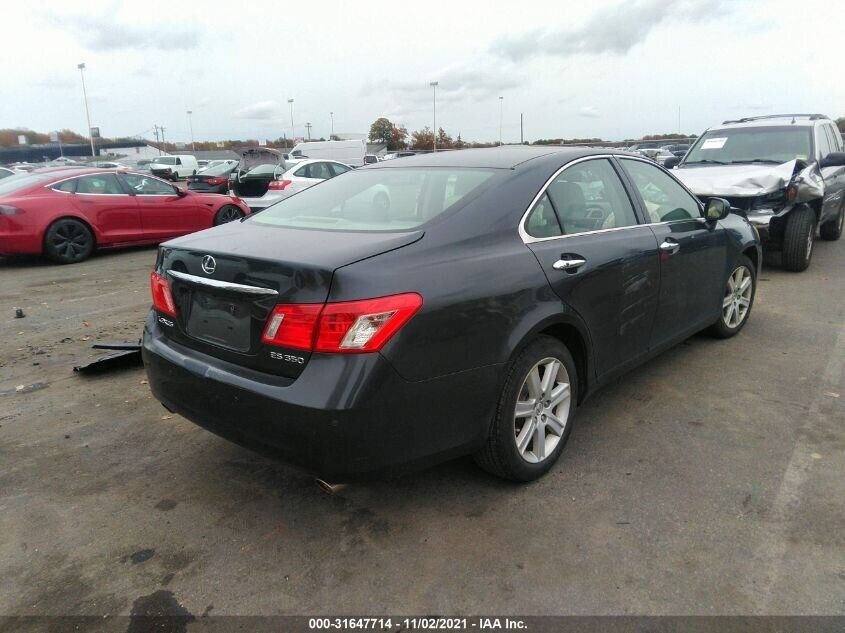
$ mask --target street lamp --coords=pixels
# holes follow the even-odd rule
[[[334,135],[333,128],[334,130],[333,113],[334,112],[330,112],[331,122],[331,127],[330,140],[332,140],[332,138]]]
[[[82,82],[84,100],[88,130],[92,153],[92,157],[96,157],[93,137],[88,103],[87,98],[87,94],[84,77],[84,70],[86,66],[85,63],[80,63],[76,66],[80,71]]]
[[[188,110],[187,112],[189,124],[190,134],[191,139],[192,151],[195,151],[195,147],[193,131],[192,126],[192,110]]]
[[[287,101],[290,107],[291,129],[291,135],[292,143],[295,143],[295,134],[293,114],[293,107],[294,99],[288,99]]]
[[[499,96],[500,108],[499,134],[499,146],[503,145],[502,144],[502,132],[503,110],[503,96]]]
[[[437,135],[436,118],[436,88],[440,83],[437,81],[433,81],[429,84],[433,89],[433,139],[434,137],[433,146],[433,151],[436,152]]]

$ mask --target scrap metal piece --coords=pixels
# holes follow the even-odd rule
[[[16,307],[14,308],[15,314],[14,318],[18,319],[20,318],[24,318],[25,314],[22,308],[20,307]]]
[[[85,365],[74,366],[73,370],[77,373],[92,374],[140,365],[142,361],[140,340],[136,343],[127,342],[119,343],[97,343],[93,345],[93,349],[110,350],[110,353],[104,354]]]

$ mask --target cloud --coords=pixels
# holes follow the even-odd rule
[[[577,113],[579,117],[588,118],[600,118],[601,115],[595,106],[591,105],[588,105],[580,107]]]
[[[277,101],[268,100],[266,101],[261,101],[242,107],[233,114],[235,118],[255,120],[271,120],[280,117],[280,107]]]
[[[54,26],[66,32],[74,32],[83,46],[94,51],[107,51],[127,49],[189,50],[197,47],[199,38],[195,27],[183,21],[176,20],[163,23],[123,24],[115,20],[113,15],[72,15],[51,16],[50,20]]]
[[[646,39],[652,31],[664,22],[698,22],[722,16],[730,10],[728,0],[641,0],[620,3],[595,12],[587,21],[572,29],[537,29],[514,36],[503,36],[494,41],[490,48],[492,53],[515,62],[539,55],[566,57],[578,54],[623,54]]]

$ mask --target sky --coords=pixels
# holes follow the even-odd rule
[[[845,114],[842,62],[845,3],[839,0],[604,0],[580,1],[375,0],[303,2],[230,1],[178,2],[95,0],[62,3],[29,1],[3,3],[4,32],[0,68],[0,128],[24,127],[43,132],[67,128],[83,133],[87,128],[78,63],[84,62],[92,124],[108,137],[139,135],[151,139],[153,125],[164,125],[167,141],[190,141],[189,111],[195,140],[272,139],[292,133],[288,99],[293,99],[294,135],[304,137],[306,121],[312,123],[311,136],[329,136],[333,111],[335,133],[366,133],[376,117],[384,116],[412,131],[432,124],[433,81],[437,81],[436,125],[468,141],[497,141],[501,116],[503,142],[520,141],[520,113],[524,118],[524,139],[594,137],[617,140],[667,132],[699,133],[724,119],[782,112],[821,112],[835,118]]]

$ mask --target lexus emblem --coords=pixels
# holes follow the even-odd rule
[[[207,255],[203,257],[201,264],[202,269],[205,273],[210,275],[213,274],[216,268],[216,261],[211,255]]]

